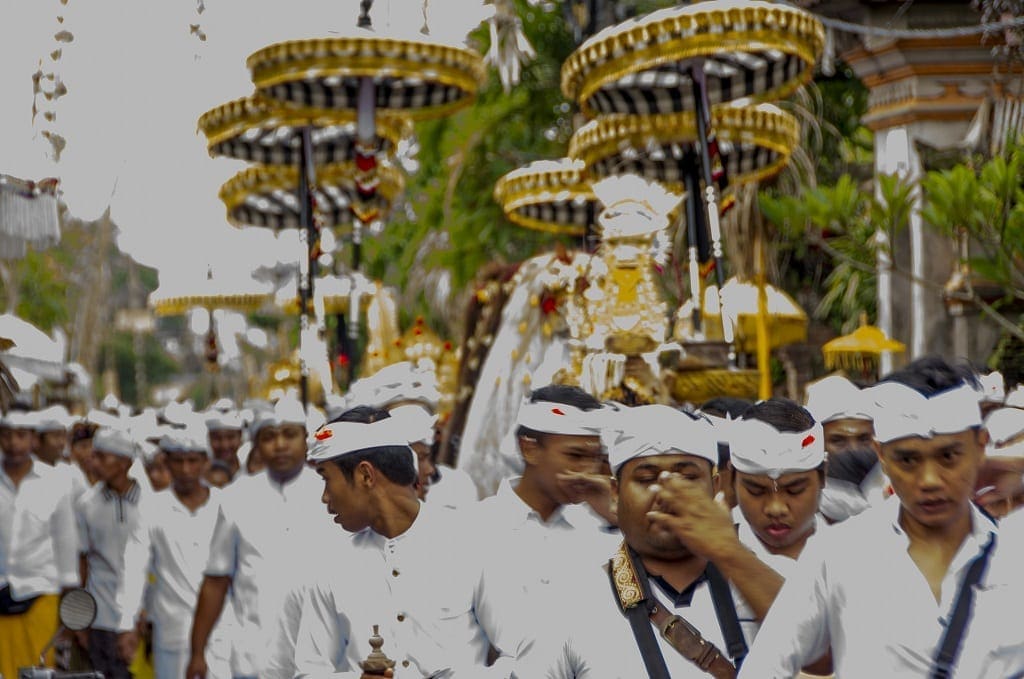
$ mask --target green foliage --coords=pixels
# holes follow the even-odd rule
[[[873,317],[876,310],[877,289],[875,275],[876,258],[880,247],[890,248],[895,236],[907,224],[912,206],[912,186],[893,175],[878,176],[878,195],[859,185],[848,175],[842,175],[834,185],[807,189],[799,196],[773,196],[762,194],[760,203],[763,215],[777,227],[785,242],[794,244],[795,256],[800,258],[816,247],[823,248],[832,259],[833,266],[824,281],[824,292],[814,312],[816,317],[827,320],[837,331],[847,332],[855,328],[862,311]],[[885,239],[877,239],[878,232],[884,233]]]
[[[1005,155],[995,157],[983,164],[979,171],[966,164],[959,164],[948,170],[928,172],[922,183],[926,204],[922,214],[927,223],[948,236],[970,235],[972,243],[981,248],[980,256],[971,257],[969,263],[975,272],[1006,289],[1009,296],[1019,296],[1024,286],[1024,263],[1021,259],[1024,248],[1024,158],[1020,144],[1010,145]]]
[[[133,334],[126,332],[116,332],[111,334],[105,343],[99,374],[111,367],[115,369],[122,402],[144,405],[147,395],[138,394],[136,379],[136,357]],[[144,335],[141,365],[147,382],[151,387],[167,381],[178,373],[180,366],[166,354],[157,338],[151,335]]]
[[[71,319],[67,303],[68,281],[63,273],[69,267],[72,259],[69,252],[58,250],[37,251],[30,251],[16,265],[13,273],[17,283],[17,304],[15,308],[15,314],[49,333],[56,327],[62,327]]]
[[[481,266],[491,261],[519,261],[552,244],[552,236],[528,231],[508,223],[491,195],[496,181],[504,174],[531,161],[563,157],[571,130],[572,107],[563,99],[560,89],[560,67],[575,46],[559,9],[553,5],[547,10],[519,0],[517,4],[525,32],[539,55],[523,68],[521,83],[506,94],[493,72],[474,105],[452,116],[418,125],[420,168],[407,185],[407,214],[395,214],[381,235],[367,240],[363,248],[366,273],[408,292],[415,301],[413,308],[403,308],[403,315],[431,317],[424,293],[432,280],[416,279],[440,267],[451,272],[451,290],[460,291],[472,280]],[[480,53],[487,52],[489,38],[485,29],[475,35]],[[453,318],[433,319],[435,325],[452,325]]]

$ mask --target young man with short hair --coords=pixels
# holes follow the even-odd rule
[[[419,501],[415,488],[418,470],[401,417],[392,417],[367,424],[337,421],[318,430],[309,456],[323,480],[322,498],[335,522],[349,533],[344,558],[324,565],[323,574],[306,593],[295,651],[296,676],[366,677],[357,665],[370,653],[369,637],[377,624],[385,641],[384,652],[397,661],[396,676],[450,677],[456,678],[511,677],[524,646],[523,637],[510,630],[523,629],[507,617],[500,617],[491,609],[483,565],[486,556],[469,525],[454,512]],[[499,659],[492,667],[485,667],[489,643],[499,650]],[[337,568],[344,568],[344,577],[337,576]]]
[[[18,668],[36,665],[40,653],[57,629],[58,596],[63,589],[79,586],[77,537],[71,486],[67,477],[32,457],[33,421],[29,413],[11,410],[0,421],[0,440],[2,444],[0,471],[0,675],[17,677]]]
[[[983,427],[973,377],[939,359],[928,358],[915,361],[868,390],[873,402],[877,454],[896,496],[827,531],[807,548],[768,616],[740,676],[754,678],[791,676],[831,647],[837,677],[1011,677],[1024,672],[1024,642],[1018,626],[1007,625],[1006,613],[1024,604],[1020,570],[985,570],[1000,548],[995,524],[971,503],[988,436]]]
[[[127,431],[101,426],[93,440],[96,471],[100,481],[81,497],[77,505],[79,524],[80,546],[83,557],[84,580],[87,590],[97,599],[97,615],[87,635],[89,657],[94,669],[113,679],[127,679],[132,676],[127,668],[134,656],[138,641],[131,612],[127,616],[123,597],[124,555],[128,538],[141,522],[144,490],[140,484],[130,477],[129,471],[138,453],[138,446]]]
[[[153,625],[153,662],[156,679],[182,679],[189,660],[189,635],[195,604],[209,555],[210,543],[220,504],[220,491],[203,485],[202,476],[209,459],[205,431],[171,430],[160,440],[160,447],[164,452],[171,480],[169,491],[155,494],[147,504],[144,519],[131,534],[126,550],[124,588],[126,626],[132,623],[141,611],[147,573],[155,576],[147,599],[145,615]],[[231,615],[223,615],[205,652],[210,677],[230,678],[230,642],[223,633],[230,624]]]
[[[240,630],[231,670],[235,677],[256,677],[264,674],[270,636],[276,628],[280,607],[294,563],[316,558],[317,548],[330,528],[318,500],[322,490],[318,477],[306,464],[306,413],[296,398],[281,398],[271,412],[261,413],[252,427],[255,448],[266,463],[265,471],[250,477],[242,478],[225,489],[211,541],[209,559],[199,594],[191,635],[191,656],[186,674],[190,679],[207,676],[206,647],[212,631],[229,596]]]
[[[228,465],[232,480],[237,476],[240,468],[240,461],[238,455],[238,451],[243,441],[243,426],[241,416],[235,411],[214,411],[209,412],[205,420],[205,424],[207,429],[209,446],[212,454],[210,459],[221,461]]]

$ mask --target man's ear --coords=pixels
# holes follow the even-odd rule
[[[372,488],[376,485],[376,478],[377,470],[367,460],[360,461],[354,471],[354,479],[357,485],[367,489]]]
[[[529,466],[535,466],[539,461],[539,457],[543,451],[539,441],[535,438],[524,436],[519,436],[518,440],[520,451],[525,463]]]

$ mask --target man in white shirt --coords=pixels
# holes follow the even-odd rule
[[[623,410],[609,419],[603,432],[615,481],[619,527],[625,540],[609,563],[579,570],[577,602],[567,608],[568,618],[551,611],[552,627],[541,634],[547,647],[554,641],[554,648],[540,668],[522,676],[556,679],[616,679],[706,677],[706,667],[717,677],[733,672],[732,658],[742,658],[753,631],[745,621],[755,624],[767,611],[781,584],[781,577],[738,541],[729,510],[714,500],[718,443],[706,421],[664,405],[648,405]]]
[[[146,601],[146,616],[153,625],[153,665],[156,679],[180,679],[184,676],[189,657],[189,635],[195,603],[208,559],[211,539],[220,503],[220,491],[202,484],[202,475],[209,458],[204,431],[175,430],[166,434],[160,443],[167,456],[167,464],[171,477],[170,491],[155,494],[147,504],[144,520],[132,534],[125,552],[124,598],[126,611],[139,612],[142,606],[147,574],[153,573],[153,580]],[[209,676],[221,679],[230,677],[230,642],[223,629],[215,629],[206,651]],[[222,615],[218,628],[229,626],[231,615]]]
[[[324,564],[324,574],[307,591],[294,653],[298,677],[364,677],[358,663],[369,655],[372,627],[378,624],[386,653],[396,661],[394,676],[400,679],[412,677],[471,678],[513,676],[516,661],[526,650],[520,621],[496,615],[489,603],[481,550],[469,525],[452,511],[421,502],[416,495],[417,464],[401,417],[383,419],[370,424],[337,421],[319,429],[309,456],[324,481],[322,494],[333,520],[352,535],[342,563]],[[485,667],[489,643],[497,650],[499,658],[493,666]]]
[[[19,667],[35,665],[44,647],[56,630],[58,596],[61,590],[79,585],[77,566],[77,539],[70,484],[67,478],[32,458],[32,418],[28,413],[11,411],[0,422],[0,444],[3,458],[0,467],[0,674],[15,678]]]
[[[232,661],[233,677],[255,677],[263,675],[270,636],[277,627],[281,601],[295,569],[294,564],[316,558],[318,544],[331,527],[319,502],[322,486],[314,472],[306,466],[306,416],[300,403],[294,397],[279,400],[273,411],[262,413],[253,426],[255,444],[266,462],[266,470],[253,476],[240,478],[224,490],[211,542],[209,559],[200,590],[192,627],[187,677],[191,678],[207,676],[206,649],[211,633],[229,595],[238,626]]]
[[[807,386],[806,408],[824,428],[825,448],[829,461],[828,470],[821,502],[821,512],[831,523],[840,522],[858,514],[886,497],[888,484],[872,446],[874,438],[873,414],[865,393],[855,384],[841,375],[830,375]]]
[[[478,532],[488,544],[487,549],[505,554],[509,563],[518,562],[516,568],[506,567],[493,574],[521,597],[540,597],[542,601],[562,594],[565,584],[575,578],[581,567],[606,561],[615,551],[622,538],[617,531],[606,527],[615,518],[599,519],[582,501],[593,484],[578,481],[598,477],[605,457],[600,438],[601,426],[608,414],[597,399],[577,387],[552,385],[536,389],[521,407],[517,417],[515,433],[524,463],[522,477],[502,480],[496,494],[481,501],[472,513],[479,525]]]
[[[37,412],[33,414],[33,428],[36,433],[34,452],[37,459],[69,477],[73,492],[72,498],[75,502],[90,486],[84,474],[78,466],[71,463],[68,453],[68,429],[70,425],[71,417],[63,406],[56,405]]]
[[[973,375],[929,356],[912,363],[869,390],[873,402],[876,450],[896,496],[829,530],[807,548],[767,617],[741,675],[755,679],[794,676],[802,666],[820,656],[831,646],[836,677],[974,677],[981,666],[993,660],[985,651],[965,653],[962,659],[973,667],[958,664],[959,647],[1002,649],[1004,643],[1024,643],[1017,627],[1007,632],[1005,618],[991,619],[998,608],[996,599],[1021,601],[1020,569],[985,569],[1000,558],[995,525],[970,502],[988,438],[982,424]],[[1014,664],[1012,657],[987,676],[1017,676],[1024,671],[1024,663]],[[955,610],[962,606],[967,626],[960,626]],[[978,584],[962,586],[969,574]]]
[[[210,449],[214,460],[220,460],[228,465],[233,480],[237,476],[240,468],[238,452],[243,440],[243,429],[241,415],[235,411],[223,411],[213,410],[208,412],[205,421]]]
[[[97,615],[86,637],[90,660],[94,669],[113,679],[127,679],[131,677],[128,667],[135,654],[138,638],[134,630],[134,611],[125,611],[125,601],[120,594],[123,590],[125,548],[129,537],[140,525],[144,490],[141,483],[130,477],[129,471],[140,450],[129,432],[109,427],[100,427],[93,439],[95,467],[101,481],[80,497],[77,505],[80,547],[83,556],[86,588],[97,601]]]

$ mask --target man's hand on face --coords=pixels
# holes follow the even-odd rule
[[[558,481],[568,495],[588,504],[598,514],[612,525],[618,524],[613,506],[612,477],[603,474],[579,472],[565,472],[558,475]]]
[[[684,478],[677,473],[661,472],[653,489],[655,493],[651,509],[646,515],[651,521],[668,529],[693,553],[714,562],[717,558],[727,555],[739,545],[734,523],[728,510],[712,498],[707,488]]]

